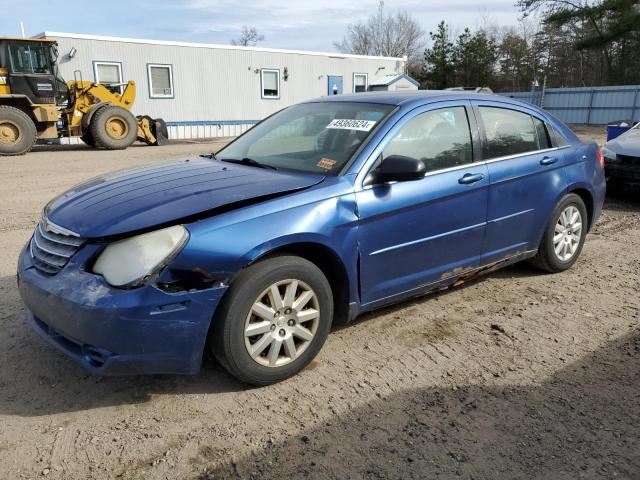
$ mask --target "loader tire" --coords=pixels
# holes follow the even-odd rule
[[[35,124],[27,114],[20,110],[10,106],[2,105],[0,108],[0,156],[23,155],[31,150],[37,139],[37,132]]]
[[[115,106],[107,106],[96,112],[91,121],[90,126],[90,131],[95,143],[95,147],[111,150],[120,150],[125,149],[135,142],[137,135],[138,127],[136,119],[131,112],[121,107]]]
[[[92,147],[96,147],[96,143],[94,139],[90,129],[87,129],[82,135],[80,138],[86,145]]]

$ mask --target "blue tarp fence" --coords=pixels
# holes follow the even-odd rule
[[[582,87],[570,88],[549,88],[543,91],[499,93],[501,95],[527,102],[543,108],[566,123],[579,124],[604,125],[617,120],[635,120],[640,121],[640,85],[631,85],[627,86]]]

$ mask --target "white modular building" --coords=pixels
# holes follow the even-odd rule
[[[417,82],[407,82],[405,73],[405,60],[401,58],[366,56],[264,48],[109,37],[57,32],[45,32],[37,36],[56,39],[58,43],[60,72],[66,80],[80,78],[100,83],[115,84],[135,80],[138,93],[132,113],[162,118],[168,123],[170,138],[179,139],[237,136],[265,117],[289,105],[313,98],[329,95],[367,91],[374,85],[376,90],[381,88],[385,82],[397,87],[409,83],[411,88],[417,89]],[[400,81],[390,82],[397,77]]]

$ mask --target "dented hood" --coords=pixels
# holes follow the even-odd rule
[[[74,232],[85,238],[95,238],[123,234],[213,213],[217,210],[233,208],[313,186],[323,180],[323,176],[282,172],[200,158],[157,166],[117,172],[89,180],[71,189],[50,202],[44,212],[49,221]]]
[[[633,156],[640,157],[640,127],[636,127],[626,132],[605,144],[609,148],[618,155]]]

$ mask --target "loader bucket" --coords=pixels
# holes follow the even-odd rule
[[[138,140],[152,146],[160,146],[168,144],[168,130],[166,124],[163,119],[153,119],[146,115],[136,117],[138,124]]]
[[[166,123],[163,119],[159,118],[153,120],[153,126],[152,130],[154,135],[156,138],[156,145],[161,146],[168,144],[169,140],[168,131]]]

